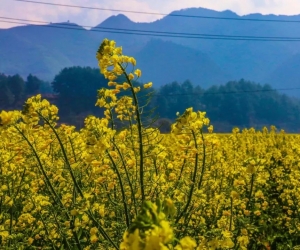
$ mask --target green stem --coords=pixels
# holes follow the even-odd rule
[[[115,249],[119,250],[119,248],[112,240],[99,223],[94,217],[90,211],[87,212],[89,213],[87,213],[95,224],[97,225],[97,227],[102,235],[113,245]]]
[[[202,139],[203,147],[203,152],[202,167],[200,178],[198,185],[198,189],[200,189],[202,184],[205,168],[206,160],[206,149],[204,137],[202,129],[200,131]]]
[[[113,205],[117,207],[117,206],[121,205],[119,204],[112,199],[107,188],[105,184],[103,184],[103,186],[106,192],[107,196],[109,200]]]
[[[20,183],[18,187],[15,195],[14,198],[16,198],[21,189],[23,180],[24,180],[26,169],[27,168],[25,168],[22,174]]]
[[[83,249],[81,247],[81,246],[78,235],[75,229],[72,229],[73,234],[75,239],[76,245],[77,245],[79,250]]]
[[[40,217],[40,218],[42,222],[46,233],[49,238],[49,236],[50,235],[48,229],[44,220],[41,213],[40,215],[39,213]],[[33,203],[33,204],[36,209],[36,205],[33,198],[30,196],[28,197],[30,198],[32,203]],[[53,242],[51,240],[52,248],[52,249],[56,249]]]
[[[42,164],[39,156],[36,151],[34,147],[30,142],[28,139],[20,129],[16,126],[14,126],[22,136],[28,144],[32,150],[37,160],[43,175],[45,178],[48,185],[46,186],[50,188],[52,195],[54,195],[54,201],[57,205],[57,201],[58,201],[60,206],[63,207],[63,205],[59,197],[51,183],[49,178]]]
[[[51,183],[49,178],[40,160],[40,158],[37,153],[34,147],[30,142],[28,139],[20,129],[16,126],[14,126],[22,136],[31,148],[37,160],[43,175],[45,178],[48,185],[47,186],[48,188],[49,186],[51,191],[50,194],[52,191],[52,195],[54,195],[54,197],[52,196],[53,199],[55,203],[59,206],[64,210],[65,209],[64,206],[55,190]],[[66,213],[66,214],[69,220],[69,218],[67,212]],[[77,234],[75,231],[75,235],[77,238]]]
[[[81,197],[84,198],[83,194],[79,186],[72,169],[67,156],[65,149],[61,140],[56,130],[49,121],[49,120],[44,117],[41,113],[37,111],[37,114],[41,116],[43,119],[49,126],[55,135],[60,145],[65,161],[66,165],[67,164],[69,171],[71,175],[72,180],[78,191]]]
[[[254,172],[251,177],[251,183],[249,195],[248,197],[247,210],[249,210],[251,197],[252,195],[254,183]]]
[[[9,231],[9,235],[12,235],[12,228],[13,224],[12,226],[13,222],[13,212],[12,208],[13,208],[12,206],[9,210],[10,218],[10,224]],[[8,247],[10,247],[12,242],[12,239],[10,238],[8,243]]]
[[[198,165],[198,158],[199,156],[197,151],[195,158],[194,169],[194,170],[192,178],[192,182],[190,190],[188,197],[188,201],[187,201],[186,205],[183,210],[176,219],[175,223],[178,223],[179,221],[182,217],[187,211],[189,206],[192,199],[192,197],[195,185],[197,173]],[[198,150],[198,146],[196,138],[194,131],[192,131],[192,133],[195,145],[196,150]]]
[[[60,232],[60,234],[63,238],[63,242],[64,240],[66,245],[67,245],[68,249],[70,249],[69,243],[68,242],[65,236],[64,237],[58,220],[57,221],[57,217],[55,213],[53,213],[54,218]],[[74,238],[75,236],[75,240],[77,244],[79,249],[81,250],[82,249],[80,245],[79,238],[78,240],[78,235],[73,233]]]
[[[142,201],[146,200],[145,199],[144,180],[144,170],[143,147],[143,143],[142,126],[141,115],[140,115],[138,99],[136,93],[135,93],[133,85],[130,79],[129,78],[127,73],[123,66],[119,63],[119,65],[123,72],[130,87],[134,101],[134,103],[136,110],[137,123],[138,125],[139,143],[140,163],[140,183],[141,189]]]
[[[118,168],[115,163],[112,157],[109,153],[107,149],[106,151],[113,165],[119,180],[119,182],[121,189],[122,198],[125,212],[126,224],[127,228],[129,228],[130,222],[128,211],[127,205],[126,198],[123,185],[121,176],[120,175]]]
[[[68,138],[71,146],[73,155],[75,162],[77,162],[75,151],[72,140],[71,141],[70,135]]]
[[[233,212],[233,199],[231,196],[230,200],[231,198],[231,203],[230,216],[230,220],[229,231],[231,231],[232,227]]]
[[[132,184],[130,180],[130,179],[127,169],[122,153],[121,154],[119,147],[115,144],[114,140],[113,143],[118,152],[122,162],[123,166],[125,170],[126,175],[130,188],[131,192],[131,196],[134,203],[135,214],[137,215],[138,211],[137,213],[137,208],[135,196]]]
[[[180,173],[177,182],[176,180],[176,184],[172,192],[171,198],[172,200],[175,194],[174,190],[178,188],[183,172],[186,162],[186,157],[183,161],[183,163],[181,167]],[[185,155],[187,155],[187,151],[186,150]]]
[[[129,137],[132,150],[133,150],[135,161],[135,181],[133,180],[134,188],[135,190],[138,183],[138,172],[137,168],[138,157],[134,146],[134,142],[133,138],[134,138],[133,134],[132,123],[131,118],[129,121],[130,127],[129,125],[130,130],[130,134],[131,136]]]

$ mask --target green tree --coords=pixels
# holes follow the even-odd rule
[[[212,122],[212,124],[216,124],[216,131],[229,132],[235,125],[241,128],[246,127],[254,127],[259,129],[265,126],[273,125],[291,132],[295,131],[299,131],[300,119],[300,100],[288,96],[280,93],[267,84],[263,85],[241,79],[241,80],[228,82],[224,85],[212,86],[205,90],[198,86],[194,87],[188,80],[182,84],[175,82],[163,86],[158,90],[158,95],[155,101],[160,117],[165,118],[174,119],[177,111],[181,113],[188,107],[192,107],[196,110],[206,111]]]
[[[59,95],[59,105],[61,110],[68,113],[73,112],[77,114],[88,110],[95,105],[96,101],[96,96],[97,90],[102,87],[107,86],[107,80],[100,74],[98,69],[93,69],[89,67],[71,67],[62,69],[59,74],[55,76],[54,80],[51,84],[54,92]]]
[[[104,87],[107,88],[108,80],[104,78],[102,74],[100,74],[99,69],[95,69],[88,67],[71,67],[62,69],[58,75],[57,74],[51,84],[53,91],[59,95],[58,104],[61,112],[65,114],[76,114],[87,112],[95,114],[101,114],[99,107],[94,107],[97,99],[97,90],[98,90]],[[140,105],[142,108],[149,100],[149,95],[151,90],[147,89],[138,94]],[[151,105],[150,105],[143,109],[143,113],[150,113]],[[129,89],[121,92],[118,96],[126,95],[130,91]],[[138,86],[143,87],[140,83],[133,81],[134,85],[138,87]],[[119,78],[120,84],[126,80],[121,78]]]
[[[14,96],[8,87],[8,77],[3,74],[0,74],[0,108],[2,109],[9,108],[14,102]]]
[[[204,100],[208,114],[211,118],[212,122],[216,121],[220,123],[229,123],[231,127],[235,126],[244,127],[252,127],[259,128],[266,126],[274,125],[279,128],[283,128],[289,131],[296,131],[299,124],[300,102],[299,100],[292,100],[292,98],[282,94],[275,90],[269,85],[262,85],[241,79],[240,81],[232,81],[220,86],[213,86],[205,91]]]
[[[13,105],[15,105],[19,102],[24,100],[22,100],[24,93],[25,87],[25,83],[23,79],[20,75],[16,74],[17,75],[9,76],[8,75],[7,81],[7,85],[9,89],[14,96],[14,101]]]
[[[27,78],[27,80],[25,84],[26,85],[25,90],[26,94],[30,95],[34,95],[38,93],[39,93],[40,88],[42,84],[42,81],[38,78],[37,77],[30,74],[29,74]]]
[[[193,95],[194,88],[191,82],[188,80],[181,84],[176,81],[165,85],[160,88],[158,92],[158,98],[155,99],[156,105],[158,108],[158,112],[161,117],[173,119],[176,117],[176,113],[178,112],[182,114],[186,108],[193,106],[195,97]]]

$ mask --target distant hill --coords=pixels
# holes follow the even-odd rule
[[[62,68],[72,66],[86,66],[97,67],[95,53],[101,41],[105,37],[116,40],[117,44],[122,46],[125,54],[136,56],[138,60],[138,67],[143,70],[143,81],[153,81],[155,87],[176,80],[181,81],[188,79],[205,87],[217,83],[222,84],[231,80],[238,80],[242,78],[262,83],[268,83],[275,87],[281,88],[293,86],[299,86],[297,68],[299,62],[300,47],[298,42],[236,41],[213,39],[176,38],[159,36],[155,37],[146,35],[129,35],[125,29],[144,31],[163,31],[181,33],[240,36],[273,37],[300,37],[299,23],[261,22],[244,20],[250,18],[260,20],[300,20],[300,15],[290,16],[283,16],[255,14],[240,16],[229,10],[221,12],[202,8],[191,8],[172,12],[171,14],[228,18],[236,18],[240,20],[231,20],[207,18],[176,17],[168,15],[161,19],[150,23],[135,23],[123,15],[112,16],[89,31],[75,24],[67,23],[54,25],[64,25],[69,29],[52,28],[48,25],[44,26],[37,26],[33,25],[0,30],[0,72],[11,74],[18,73],[25,76],[31,73],[45,80],[51,80]],[[110,31],[106,28],[116,29]]]
[[[77,30],[53,28],[48,25],[44,26],[39,26],[33,25],[0,30],[0,72],[8,74],[19,74],[26,77],[29,73],[36,75],[42,79],[49,80],[53,80],[54,76],[64,67],[72,66],[76,65],[97,67],[97,64],[94,56],[97,49],[97,43],[99,43],[90,32],[75,24],[69,24],[65,27],[76,28]]]
[[[224,82],[231,77],[221,70],[221,68],[207,55],[197,50],[167,41],[155,40],[150,40],[140,52],[134,55],[140,68],[143,69],[142,74],[141,81],[153,81],[155,84],[160,86],[164,84],[169,83],[175,80],[181,82],[183,82],[188,79],[195,84],[206,88],[214,84],[219,84]],[[163,51],[163,53],[157,53],[157,51]]]
[[[271,82],[274,87],[275,88],[279,89],[280,88],[284,89],[289,88],[299,88],[299,89],[280,91],[290,95],[296,96],[300,97],[300,53],[299,53],[292,56],[283,62],[271,73],[267,79],[268,82]]]

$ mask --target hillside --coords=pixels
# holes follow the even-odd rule
[[[214,84],[222,83],[231,78],[231,76],[227,75],[209,56],[197,50],[167,41],[155,40],[150,40],[140,52],[135,55],[135,57],[139,63],[139,67],[143,70],[143,74],[140,80],[145,82],[150,81],[154,82],[156,85],[160,86],[164,84],[169,83],[175,80],[182,82],[188,79],[192,82],[205,88]],[[163,51],[163,53],[156,53],[159,51]]]
[[[288,89],[291,88],[299,88],[299,89],[281,91],[289,95],[300,96],[300,70],[299,71],[300,61],[300,53],[299,53],[292,56],[280,64],[270,75],[267,80],[267,81],[272,82],[272,85],[276,88]]]
[[[52,80],[54,76],[64,67],[76,65],[97,67],[94,56],[97,49],[97,42],[90,32],[75,24],[55,24],[57,26],[63,27],[76,28],[76,30],[69,29],[53,28],[49,25],[41,26],[37,26],[33,25],[8,29],[0,30],[0,72],[7,74],[19,74],[26,77],[29,73],[36,75],[45,80]]]
[[[122,45],[125,54],[136,56],[140,67],[143,71],[143,81],[154,81],[158,86],[175,80],[181,81],[188,79],[205,87],[216,83],[221,84],[231,80],[237,80],[242,78],[263,83],[269,83],[273,86],[283,88],[287,78],[289,86],[297,86],[297,73],[291,75],[289,70],[281,70],[281,68],[294,68],[293,64],[299,62],[292,59],[300,53],[300,49],[297,42],[241,41],[233,41],[214,39],[177,38],[171,37],[146,35],[141,31],[153,31],[201,34],[212,34],[236,36],[276,37],[300,37],[300,31],[297,23],[263,22],[253,22],[244,20],[251,18],[259,20],[300,20],[300,15],[292,16],[280,16],[255,14],[240,16],[229,10],[221,12],[202,8],[191,8],[173,12],[172,14],[229,18],[236,18],[241,21],[235,20],[175,17],[170,15],[151,23],[141,23],[133,22],[124,15],[112,16],[92,29],[87,30],[76,24],[65,23],[55,24],[69,29],[52,28],[51,25],[39,26],[32,25],[0,30],[0,72],[7,74],[14,74],[18,73],[25,76],[31,73],[45,80],[51,80],[62,68],[70,66],[86,66],[97,67],[95,52],[103,38],[115,39],[118,45]],[[124,31],[124,29],[137,30],[144,35],[131,35],[132,31]]]

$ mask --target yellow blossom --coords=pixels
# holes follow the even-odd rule
[[[140,69],[136,69],[134,72],[134,73],[137,77],[141,77],[141,70]]]
[[[197,245],[195,241],[195,240],[188,236],[187,236],[183,238],[182,238],[179,243],[175,248],[175,250],[193,250],[195,249]]]
[[[33,238],[29,237],[27,241],[28,243],[28,245],[32,245],[32,244],[34,240]]]
[[[150,83],[144,84],[144,88],[146,89],[151,88],[153,83],[152,82],[148,82]]]

